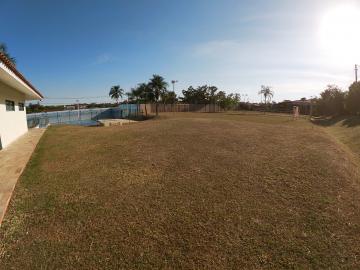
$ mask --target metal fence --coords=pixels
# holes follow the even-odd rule
[[[50,124],[55,125],[59,124],[80,125],[89,126],[96,125],[100,125],[96,120],[105,119],[118,119],[139,116],[140,112],[139,107],[135,104],[123,104],[118,107],[112,108],[103,108],[89,109],[73,110],[61,111],[27,114],[27,123],[29,128],[35,127],[37,126],[41,127],[45,127]]]
[[[125,118],[134,116],[138,116],[143,114],[143,112],[141,109],[141,104],[122,104],[118,106],[121,111],[121,117],[114,117],[117,118]]]

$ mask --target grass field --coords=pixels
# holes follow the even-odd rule
[[[294,121],[288,117],[233,113],[205,114],[182,113],[162,115],[161,118],[123,127],[97,128],[69,126],[52,127],[46,132],[19,182],[0,231],[0,268],[5,269],[119,269],[124,268],[207,269],[246,268],[279,269],[360,268],[360,188],[357,159],[353,153],[325,128],[300,120]]]
[[[360,117],[356,116],[348,116],[346,117],[337,117],[329,119],[322,119],[322,118],[314,120],[314,123],[325,128],[324,130],[334,137],[340,142],[347,146],[349,150],[355,154],[360,159]]]

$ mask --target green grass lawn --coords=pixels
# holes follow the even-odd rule
[[[128,126],[103,128],[97,127],[58,126],[49,128],[40,142],[16,188],[0,232],[0,269],[159,269],[220,269],[257,268],[270,269],[289,268],[293,269],[360,268],[360,187],[357,161],[351,153],[323,128],[302,120],[293,121],[291,117],[233,113],[179,113],[162,115],[159,119],[151,120]]]

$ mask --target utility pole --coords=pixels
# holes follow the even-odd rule
[[[171,82],[173,86],[173,92],[175,92],[175,84],[179,81],[177,80],[172,80]]]
[[[358,66],[356,63],[355,68],[355,82],[358,82]]]

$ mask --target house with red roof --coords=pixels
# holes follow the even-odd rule
[[[26,112],[25,101],[30,100],[41,100],[43,96],[16,68],[7,58],[4,54],[0,53],[0,149],[5,148],[6,147],[28,131],[26,116]]]

